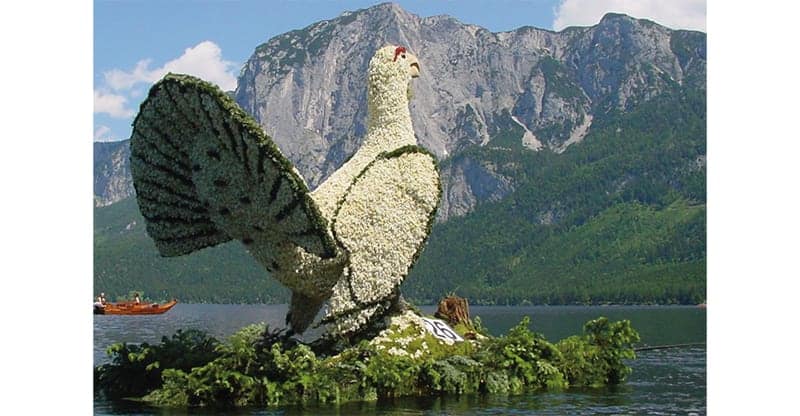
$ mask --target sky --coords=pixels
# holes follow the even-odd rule
[[[283,1],[219,0],[145,1],[95,0],[94,5],[94,124],[93,141],[115,141],[129,138],[135,112],[150,86],[168,72],[190,73],[217,84],[225,90],[235,90],[238,72],[256,47],[274,36],[324,20],[335,18],[343,12],[366,8],[384,1],[350,0],[291,0]],[[706,0],[546,0],[397,0],[398,4],[406,10],[423,17],[446,14],[466,23],[476,24],[495,32],[512,30],[522,26],[531,26],[558,31],[566,27],[595,25],[606,12],[622,12],[638,18],[646,18],[676,29],[706,30]]]

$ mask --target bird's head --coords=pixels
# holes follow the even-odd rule
[[[370,62],[368,71],[370,91],[380,91],[389,92],[396,91],[408,91],[410,99],[410,80],[420,76],[420,65],[417,58],[412,54],[403,46],[389,45],[381,48],[376,52]]]

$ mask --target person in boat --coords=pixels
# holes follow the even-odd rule
[[[97,296],[97,299],[95,303],[94,301],[94,308],[99,309],[103,309],[106,303],[105,295],[101,292],[99,296]]]
[[[136,293],[134,295],[134,303],[138,305],[139,304],[141,304],[140,294]]]

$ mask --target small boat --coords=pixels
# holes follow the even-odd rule
[[[138,304],[134,302],[107,303],[103,305],[96,305],[95,304],[93,314],[113,315],[142,315],[163,314],[169,310],[178,303],[176,299],[170,301],[163,304],[153,303],[142,303]]]

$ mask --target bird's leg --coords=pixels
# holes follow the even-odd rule
[[[302,334],[312,322],[322,307],[326,299],[325,297],[320,298],[316,298],[305,295],[298,292],[293,291],[289,311],[286,317],[286,323],[290,328],[293,333]]]
[[[256,342],[256,347],[260,349],[270,349],[274,344],[278,343],[282,346],[283,350],[287,350],[295,346],[301,342],[293,337],[294,333],[291,329],[286,329],[284,328],[272,330],[267,326],[260,340]]]

